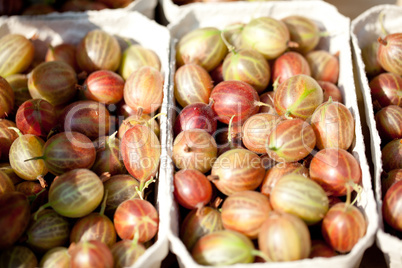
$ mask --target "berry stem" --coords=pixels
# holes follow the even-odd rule
[[[204,207],[204,206],[203,202],[199,202],[195,207],[196,210],[197,208],[197,213],[200,209],[201,211]]]
[[[34,219],[36,222],[39,212],[40,212],[49,207],[53,204],[50,203],[47,203],[43,205],[34,213]]]
[[[35,160],[45,160],[45,156],[37,156],[39,157],[28,158],[30,159],[25,159],[24,162]]]
[[[165,113],[159,113],[153,117],[146,122],[147,126],[149,127],[151,126],[151,122],[160,116],[162,116],[162,115],[167,117],[167,114]]]
[[[239,23],[240,24],[231,25],[227,26],[223,31],[222,29],[222,32],[226,32],[239,29],[243,30],[244,26],[243,24]]]
[[[191,149],[188,144],[185,144],[184,151],[184,152],[188,153],[191,152]]]
[[[26,162],[34,160],[45,160],[45,156],[43,154],[42,156],[38,156],[30,158],[24,160],[24,162]]]
[[[384,26],[384,19],[383,21],[385,13],[382,11],[379,15],[379,22],[381,29],[382,33],[386,36],[389,34],[386,30]]]
[[[231,149],[232,147],[232,124],[233,118],[237,115],[233,115],[230,120],[229,122],[228,131],[228,142]]]
[[[53,47],[50,43],[48,46],[48,48],[54,55],[55,51],[54,46]]]
[[[19,137],[23,136],[22,132],[17,128],[15,127],[8,127],[8,129],[14,130],[18,135]]]
[[[293,119],[291,115],[291,111],[287,110],[289,111],[286,111],[286,113],[284,115],[285,118],[288,119]]]
[[[54,135],[58,133],[60,133],[60,129],[59,126],[56,126],[52,128],[48,134],[46,139],[48,140],[49,139]]]
[[[218,181],[219,180],[219,176],[215,175],[211,175],[207,176],[207,178],[208,180],[213,182],[214,181]]]
[[[137,185],[135,188],[138,195],[141,200],[144,200],[144,190],[148,188],[150,184],[156,181],[152,176],[151,179],[150,179],[146,181],[142,180],[139,187]]]
[[[43,175],[39,175],[37,178],[38,182],[39,181],[42,188],[46,188],[48,186],[45,180]]]
[[[140,183],[140,184],[139,188],[137,185],[135,188],[136,191],[138,195],[141,200],[144,200],[142,188],[143,190],[145,182],[143,179]]]
[[[275,92],[277,88],[279,85],[279,81],[281,76],[278,76],[275,80],[273,84],[273,91]]]
[[[127,38],[123,38],[124,41],[128,47],[132,46],[133,44],[131,40]]]
[[[326,37],[330,36],[330,33],[327,31],[322,31],[324,32],[319,32],[318,36],[319,35],[321,37]]]
[[[132,245],[133,247],[137,247],[138,245],[139,236],[139,232],[137,228],[135,231],[134,237],[132,241]]]
[[[261,257],[265,262],[272,262],[271,260],[266,254],[259,250],[254,250],[256,249],[252,250],[251,249],[251,254],[255,256]]]
[[[387,41],[383,39],[380,37],[378,38],[378,42],[382,45],[386,46],[387,45]]]
[[[116,140],[116,136],[118,132],[119,131],[115,131],[114,133],[107,138],[106,145],[107,147],[111,147],[108,145],[113,144],[114,144]]]
[[[201,213],[204,207],[205,206],[199,206],[201,207],[196,207],[196,215],[197,217],[201,216]]]
[[[28,197],[28,200],[30,204],[31,204],[36,200],[39,195],[41,195],[45,190],[46,192],[46,188],[43,188],[41,191],[35,194]]]
[[[221,37],[222,39],[229,51],[230,52],[234,54],[236,54],[235,48],[236,50],[235,46],[231,45],[227,40],[224,34],[224,31],[221,32]]]
[[[137,112],[138,119],[139,117],[140,119],[143,113],[143,108],[142,107],[138,107]]]
[[[108,172],[103,172],[100,176],[100,181],[101,179],[102,183],[104,183],[111,178],[111,174]]]
[[[219,206],[223,201],[224,200],[220,197],[216,197],[214,201],[212,202],[211,207],[215,209],[217,209]]]
[[[359,200],[360,200],[362,192],[363,192],[363,190],[362,186],[359,185],[355,183],[351,183],[352,187],[356,192],[357,194],[356,198],[352,201],[351,205],[353,205]]]
[[[292,41],[288,41],[287,46],[290,48],[298,48],[299,46],[300,45],[296,42]]]
[[[100,215],[102,215],[103,216],[105,211],[107,199],[108,197],[108,190],[106,190],[105,193],[102,204],[101,205]]]
[[[363,191],[363,187],[351,181],[350,180],[347,184],[347,191],[346,206],[345,210],[346,209],[349,207],[354,205],[360,198]],[[355,192],[356,190],[357,195],[353,201],[351,201],[351,198],[352,188]]]
[[[351,202],[351,187],[346,187],[347,189],[346,199],[345,204],[346,202],[345,210],[348,206],[349,208],[349,206]]]
[[[209,104],[207,105],[212,106],[214,102],[214,100],[212,98],[209,98]]]
[[[268,107],[273,108],[272,106],[266,103],[258,101],[256,101],[253,103],[257,106],[264,106]]]

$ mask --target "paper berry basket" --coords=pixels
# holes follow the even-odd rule
[[[171,32],[172,40],[176,41],[192,30],[203,27],[214,27],[223,30],[227,25],[240,22],[246,23],[252,19],[263,16],[268,16],[279,19],[292,15],[300,15],[308,17],[316,22],[323,31],[329,32],[330,36],[321,40],[318,47],[328,50],[332,54],[339,52],[340,70],[338,85],[342,92],[344,103],[354,116],[355,120],[355,140],[350,151],[358,160],[361,166],[363,191],[360,199],[357,203],[358,207],[363,210],[368,223],[366,234],[348,254],[341,255],[327,259],[323,258],[306,259],[292,262],[276,263],[256,263],[244,265],[238,264],[232,267],[357,267],[360,263],[365,250],[373,244],[378,224],[378,218],[369,169],[366,158],[361,125],[354,84],[351,49],[349,44],[350,38],[350,20],[339,13],[335,7],[322,1],[295,1],[293,2],[263,2],[226,4],[224,8],[211,8],[211,6],[194,5],[194,8],[189,8],[186,14],[179,17],[168,26]],[[195,262],[179,237],[179,205],[175,202],[171,212],[172,216],[171,229],[169,235],[171,250],[177,257],[182,267],[204,267]],[[173,43],[171,58],[172,71],[171,81],[173,81],[175,67],[175,52]],[[171,197],[173,200],[173,187],[171,187]]]
[[[21,34],[28,38],[35,36],[34,42],[36,57],[43,58],[49,44],[53,46],[63,43],[77,44],[90,30],[100,29],[116,37],[122,48],[127,45],[126,41],[129,40],[153,51],[158,55],[161,63],[161,72],[164,78],[164,96],[161,113],[167,114],[168,110],[169,88],[170,67],[169,63],[170,49],[170,34],[166,27],[160,25],[140,13],[121,9],[111,10],[111,9],[94,12],[54,14],[34,17],[19,16],[7,17],[0,17],[0,38],[8,33]],[[168,120],[166,116],[160,116],[161,133],[159,138],[162,146],[161,162],[156,178],[154,200],[148,200],[156,206],[159,213],[159,227],[155,241],[137,261],[134,267],[160,267],[163,260],[169,252],[168,235],[169,230],[171,201],[168,197],[170,180],[165,167],[169,163],[166,151]]]
[[[381,188],[381,174],[383,170],[382,166],[381,140],[376,125],[371,93],[369,85],[369,81],[366,74],[365,67],[362,56],[362,49],[369,44],[381,37],[385,36],[381,29],[380,18],[380,14],[383,13],[383,25],[387,32],[391,33],[402,32],[402,7],[394,5],[380,5],[369,9],[352,21],[351,26],[351,38],[353,46],[354,58],[357,65],[358,82],[362,92],[364,102],[366,121],[370,131],[370,144],[372,160],[374,167],[374,173],[373,178],[379,218],[379,228],[376,235],[376,242],[379,248],[383,251],[386,261],[390,267],[402,267],[402,240],[384,231],[384,226],[382,216],[382,200],[383,192]]]

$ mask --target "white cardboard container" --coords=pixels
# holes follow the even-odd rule
[[[370,130],[370,136],[372,160],[374,167],[374,181],[376,198],[379,217],[379,228],[376,235],[376,242],[378,246],[383,252],[388,265],[391,267],[402,267],[402,240],[388,233],[384,232],[384,227],[382,217],[382,203],[381,174],[382,170],[381,149],[380,145],[381,141],[376,125],[371,95],[369,86],[369,82],[365,72],[365,66],[362,57],[362,48],[366,45],[374,41],[379,37],[384,37],[378,18],[382,11],[386,15],[383,17],[384,27],[389,33],[402,32],[402,7],[393,5],[380,5],[369,9],[352,21],[351,28],[351,36],[354,52],[354,57],[358,68],[357,72],[365,106],[366,121]]]
[[[161,8],[162,8],[162,12],[165,18],[164,18],[163,22],[167,24],[167,23],[176,21],[178,17],[190,10],[194,10],[200,8],[198,7],[207,6],[208,9],[213,10],[211,9],[221,10],[225,9],[229,5],[238,5],[242,6],[247,3],[245,1],[225,2],[208,3],[198,2],[180,6],[176,4],[171,0],[159,0]],[[275,0],[278,1],[287,1],[285,0]],[[299,0],[292,0],[295,1],[301,1]]]
[[[30,38],[35,35],[37,39],[33,42],[35,46],[35,50],[40,59],[44,57],[48,44],[55,46],[63,42],[73,44],[77,44],[85,35],[89,31],[96,29],[101,29],[117,37],[122,46],[127,43],[121,38],[125,38],[154,51],[159,56],[161,63],[161,70],[165,80],[164,87],[164,97],[161,112],[166,114],[169,95],[168,90],[169,72],[170,34],[167,29],[137,12],[130,12],[122,10],[103,10],[98,12],[78,13],[50,14],[45,16],[31,17],[20,16],[6,17],[0,17],[0,37],[10,33],[18,33]],[[171,206],[171,199],[168,199],[169,189],[168,185],[169,181],[165,168],[166,150],[162,150],[161,163],[156,182],[155,193],[156,200],[149,200],[156,205],[159,214],[160,221],[156,240],[154,244],[147,249],[143,256],[141,256],[133,267],[139,268],[146,267],[160,267],[162,261],[167,255],[169,250],[168,237],[170,219],[169,210]],[[168,122],[167,117],[161,116],[160,121],[161,132],[160,139],[163,148],[166,147]]]
[[[121,9],[128,11],[136,11],[143,14],[147,17],[151,19],[154,19],[155,15],[155,9],[157,5],[158,1],[159,0],[134,0],[134,1],[127,6],[127,7]]]
[[[322,30],[328,31],[331,36],[322,39],[317,47],[328,50],[332,55],[339,51],[340,71],[338,85],[342,92],[344,102],[355,118],[355,141],[350,150],[360,163],[362,171],[362,179],[363,191],[361,197],[357,204],[364,212],[368,223],[366,234],[354,247],[350,253],[330,258],[318,258],[282,263],[267,263],[239,264],[227,267],[245,268],[250,267],[279,267],[283,268],[318,267],[358,267],[366,249],[373,244],[378,226],[378,216],[371,182],[371,178],[366,157],[354,83],[350,39],[350,20],[339,13],[335,7],[322,1],[298,1],[292,2],[257,2],[232,5],[226,5],[224,9],[210,8],[197,5],[173,23],[168,26],[172,35],[171,79],[173,79],[175,69],[175,54],[174,43],[191,30],[198,28],[211,26],[221,29],[232,23],[239,22],[248,22],[253,18],[268,16],[278,19],[291,15],[302,15],[314,20]],[[169,234],[170,247],[172,252],[177,255],[181,267],[205,267],[196,263],[178,236],[179,230],[179,210],[178,205],[175,201],[171,211],[171,228]],[[173,183],[171,183],[170,195],[173,200]],[[172,132],[168,133],[172,138]]]

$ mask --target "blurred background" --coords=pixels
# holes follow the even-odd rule
[[[327,0],[325,1],[337,7],[340,13],[352,19],[356,18],[358,15],[370,8],[377,5],[388,4],[394,4],[401,5],[402,7],[402,0]]]

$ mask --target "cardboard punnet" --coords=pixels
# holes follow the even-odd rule
[[[374,41],[379,37],[386,37],[381,29],[379,15],[384,12],[383,22],[384,28],[390,33],[402,32],[402,7],[393,5],[380,5],[369,9],[352,21],[351,28],[351,36],[354,52],[354,56],[358,69],[356,70],[359,78],[359,82],[363,97],[367,124],[370,130],[370,140],[372,159],[374,166],[374,185],[379,217],[379,228],[376,235],[376,242],[378,246],[384,253],[386,261],[390,267],[402,267],[402,240],[385,232],[382,217],[382,200],[381,177],[382,170],[381,149],[380,145],[381,141],[379,134],[377,130],[374,116],[374,112],[368,79],[365,72],[365,66],[362,57],[362,48]]]
[[[32,17],[17,16],[11,17],[0,17],[0,37],[10,33],[16,33],[21,34],[28,38],[35,36],[34,44],[36,53],[38,58],[44,58],[44,56],[49,44],[54,46],[64,42],[72,44],[77,44],[85,35],[89,31],[96,29],[101,29],[117,37],[122,46],[127,45],[123,38],[139,44],[146,48],[153,50],[159,57],[161,64],[161,71],[165,80],[164,87],[164,97],[161,112],[166,114],[169,95],[168,90],[169,74],[170,34],[166,27],[161,26],[138,12],[130,12],[122,10],[103,10],[98,12],[78,13],[52,14],[44,16]],[[137,262],[133,267],[160,267],[162,261],[167,255],[169,250],[168,246],[168,236],[170,219],[169,210],[172,205],[171,199],[167,198],[169,191],[169,177],[166,173],[166,150],[162,149],[166,147],[168,121],[166,116],[160,116],[160,122],[161,132],[160,139],[162,147],[161,164],[156,180],[155,191],[155,200],[150,200],[158,209],[160,221],[156,240],[154,244],[147,249],[144,255],[139,258]]]
[[[175,58],[174,43],[191,30],[198,28],[211,26],[223,30],[228,24],[239,22],[248,22],[253,18],[268,16],[279,19],[292,15],[301,15],[309,18],[316,22],[323,31],[329,32],[330,36],[321,39],[318,48],[326,49],[333,54],[339,52],[340,70],[338,85],[342,92],[344,103],[354,116],[355,120],[355,140],[350,151],[358,160],[361,166],[363,191],[357,205],[364,213],[368,223],[366,234],[354,247],[350,253],[330,258],[318,258],[282,263],[257,263],[244,265],[240,264],[228,267],[329,267],[359,267],[364,251],[373,244],[378,225],[378,218],[369,169],[366,157],[354,83],[351,51],[350,44],[350,20],[340,14],[334,6],[320,1],[287,2],[260,2],[226,5],[224,9],[220,9],[197,5],[168,26],[172,36],[172,49],[171,60],[172,70],[171,75],[172,79],[174,75],[174,64]],[[178,236],[179,228],[179,210],[178,205],[175,201],[171,211],[171,228],[169,234],[170,247],[172,252],[177,255],[181,267],[206,267],[196,264]],[[170,196],[173,200],[173,187],[171,182]]]
[[[158,0],[134,0],[134,1],[124,8],[123,9],[127,11],[136,11],[146,16],[151,19],[154,19],[155,15],[155,9],[157,5]]]

